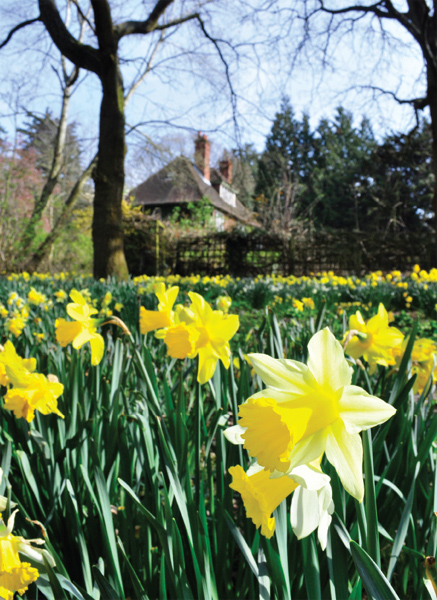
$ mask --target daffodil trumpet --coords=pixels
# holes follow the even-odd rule
[[[273,476],[290,473],[298,466],[310,463],[324,454],[336,470],[346,491],[361,502],[365,493],[362,474],[363,452],[360,432],[386,421],[396,412],[392,406],[355,385],[351,385],[352,369],[346,360],[341,346],[327,327],[313,336],[308,345],[308,364],[286,359],[274,359],[264,354],[249,354],[250,363],[268,387],[252,396],[240,406],[238,424],[227,430],[227,439],[236,443],[242,443],[252,457]]]

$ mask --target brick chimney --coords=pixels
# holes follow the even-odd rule
[[[233,183],[232,182],[232,161],[228,158],[224,158],[226,159],[221,160],[219,164],[219,168],[220,172],[229,184]]]
[[[196,165],[200,170],[205,178],[210,182],[210,157],[211,143],[206,135],[202,135],[201,132],[198,132],[198,136],[195,141],[195,154],[194,161]]]

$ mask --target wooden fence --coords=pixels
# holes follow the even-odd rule
[[[394,269],[407,270],[417,263],[427,270],[431,267],[433,235],[402,233],[388,235],[356,233],[348,231],[338,231],[334,233],[319,232],[302,236],[276,236],[258,232],[245,233],[233,232],[214,233],[206,235],[185,235],[181,237],[169,237],[166,231],[158,228],[144,236],[136,235],[135,240],[126,235],[126,253],[131,275],[150,274],[172,274],[189,275],[194,273],[206,275],[229,274],[235,277],[252,276],[274,273],[280,275],[292,274],[299,276],[322,271],[333,271],[337,274],[357,274],[377,270],[388,271]]]

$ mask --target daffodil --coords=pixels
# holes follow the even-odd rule
[[[321,472],[319,465],[303,465],[295,468],[289,474],[272,478],[270,472],[256,463],[248,469],[246,474],[240,465],[228,469],[234,480],[229,486],[241,494],[248,518],[251,518],[257,528],[261,527],[261,534],[268,538],[272,537],[275,529],[275,520],[272,513],[287,496],[294,492],[292,501],[290,517],[292,528],[299,539],[308,535],[319,527],[319,539],[323,550],[326,546],[327,534],[334,508],[329,477]]]
[[[216,305],[218,310],[220,310],[224,313],[228,313],[229,309],[232,304],[232,299],[228,296],[219,296],[216,301]]]
[[[155,285],[155,293],[158,298],[159,302],[157,311],[150,311],[141,306],[140,311],[140,330],[142,334],[146,334],[157,329],[165,328],[174,325],[174,317],[173,306],[178,294],[179,288],[178,286],[173,286],[166,291],[165,283],[160,282]]]
[[[436,369],[437,363],[437,345],[433,340],[426,338],[415,340],[411,354],[412,367],[411,370],[412,375],[416,374],[416,379],[413,388],[413,392],[421,394],[432,376],[433,383],[437,380],[437,373]],[[397,365],[399,365],[407,345],[407,340],[404,340],[401,346],[398,350],[395,357]]]
[[[38,291],[33,287],[32,286],[28,294],[28,301],[32,304],[38,305],[42,304],[47,301],[46,295]]]
[[[194,354],[199,357],[198,380],[200,383],[204,383],[212,377],[215,371],[218,360],[221,360],[226,369],[229,369],[231,355],[229,341],[237,332],[239,325],[239,319],[237,315],[225,315],[220,311],[214,311],[201,295],[193,292],[189,292],[189,296],[192,302],[192,304],[190,308],[194,316],[194,322],[192,327],[198,334],[195,344]]]
[[[56,330],[56,339],[63,348],[72,342],[74,349],[80,349],[85,343],[90,342],[91,350],[91,363],[95,366],[99,364],[103,356],[104,348],[104,342],[103,338],[97,331],[97,327],[103,324],[104,319],[93,319],[92,316],[98,312],[95,308],[89,305],[82,294],[76,290],[72,290],[70,296],[73,302],[68,304],[66,309],[69,316],[75,320],[69,321],[62,318],[56,320],[55,324]]]
[[[34,419],[36,409],[44,415],[54,413],[63,418],[65,417],[59,410],[57,406],[57,399],[63,392],[64,386],[53,376],[46,377],[42,374],[36,373],[25,374],[21,371],[15,372],[13,368],[6,366],[6,371],[13,387],[9,389],[4,397],[4,408],[13,412],[17,418],[24,417],[29,423]]]
[[[239,423],[228,433],[238,442],[243,442],[250,455],[262,466],[273,473],[289,473],[299,465],[308,464],[325,453],[328,460],[335,468],[345,489],[358,500],[362,502],[364,491],[362,472],[362,444],[359,432],[384,422],[395,413],[395,409],[384,401],[351,384],[352,369],[346,361],[341,345],[327,328],[313,335],[308,345],[308,364],[286,359],[274,359],[264,354],[249,354],[250,361],[256,372],[268,387],[250,397],[239,409]]]
[[[345,334],[345,342],[347,341],[345,352],[353,358],[358,358],[363,357],[369,364],[371,373],[375,371],[377,364],[384,366],[395,365],[395,359],[393,350],[400,346],[405,336],[397,328],[389,326],[389,317],[384,305],[380,302],[377,314],[370,319],[366,323],[359,311],[350,317],[349,322],[350,331]]]
[[[10,384],[11,382],[6,371],[6,367],[12,368],[14,373],[21,372],[25,375],[32,373],[36,368],[36,358],[22,359],[17,353],[13,344],[8,340],[0,353],[0,385],[6,386]]]
[[[15,592],[21,595],[25,593],[29,585],[39,577],[39,571],[27,562],[22,562],[19,555],[21,554],[33,560],[43,564],[43,556],[52,567],[56,565],[51,555],[45,550],[41,550],[32,546],[31,543],[41,544],[45,543],[42,539],[28,540],[12,534],[16,510],[8,520],[7,526],[0,520],[0,598],[7,600],[13,600]]]

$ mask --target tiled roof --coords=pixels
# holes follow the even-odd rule
[[[130,196],[134,196],[134,204],[139,205],[160,206],[192,202],[198,202],[205,196],[209,199],[214,208],[227,215],[243,223],[254,226],[258,225],[254,216],[237,198],[235,207],[228,204],[220,197],[218,193],[204,177],[200,170],[188,159],[182,156],[177,158],[130,192]]]

